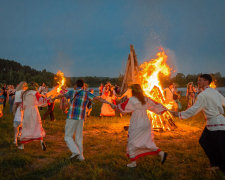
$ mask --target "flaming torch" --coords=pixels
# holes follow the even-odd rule
[[[60,91],[62,87],[65,83],[64,73],[59,70],[56,75],[54,79],[56,80],[59,85],[57,89],[57,93],[60,93]]]
[[[62,87],[65,83],[65,80],[64,73],[59,70],[56,74],[54,78],[55,81],[57,82],[58,86],[57,88],[53,88],[50,92],[47,93],[47,97],[51,97],[49,96],[53,97],[57,96],[60,92],[62,88]]]
[[[169,109],[172,109],[172,105],[170,104],[165,103],[165,99],[161,84],[159,79],[159,75],[160,73],[164,75],[165,76],[169,76],[171,71],[170,67],[166,64],[167,56],[163,49],[161,51],[156,54],[157,58],[155,59],[151,59],[151,60],[140,65],[139,78],[140,84],[146,96],[150,97],[153,100],[162,104]],[[152,125],[154,130],[164,130],[162,131],[170,130],[176,128],[176,125],[175,125],[173,116],[168,112],[166,112],[162,115],[161,116],[149,111],[148,112],[149,118],[152,119]]]

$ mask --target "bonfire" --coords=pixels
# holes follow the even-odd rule
[[[211,88],[216,88],[216,86],[215,81],[212,81],[210,85]]]
[[[151,60],[140,65],[140,69],[138,75],[140,84],[146,96],[149,97],[155,101],[160,103],[162,104],[169,109],[173,108],[171,104],[169,104],[165,103],[165,99],[161,84],[159,79],[159,75],[161,74],[165,76],[169,76],[171,71],[170,67],[166,64],[167,58],[167,56],[163,49],[161,51],[157,53],[157,58],[155,59],[151,59]],[[168,112],[166,112],[162,115],[158,115],[152,112],[148,111],[148,115],[152,121],[152,126],[154,130],[164,131],[168,130],[172,130],[176,127],[173,116]]]

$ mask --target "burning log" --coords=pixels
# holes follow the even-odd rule
[[[178,127],[175,124],[173,116],[168,112],[166,112],[162,115],[158,115],[153,113],[149,111],[148,114],[151,118],[152,120],[152,124],[153,130],[160,131],[172,130]],[[161,104],[165,104],[165,102],[164,97],[159,88],[160,87],[154,86],[150,93],[153,97],[157,97],[157,102],[160,102]]]

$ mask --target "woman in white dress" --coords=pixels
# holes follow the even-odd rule
[[[154,113],[159,114],[163,114],[167,109],[161,104],[154,101],[149,98],[144,96],[141,88],[139,84],[135,84],[131,86],[132,92],[132,97],[131,97],[124,102],[118,105],[117,108],[120,112],[125,113],[132,113],[129,126],[128,133],[127,156],[131,159],[131,163],[127,164],[128,167],[136,167],[136,159],[143,156],[150,155],[159,155],[161,158],[161,163],[163,164],[166,159],[167,153],[162,151],[155,145],[152,133],[151,121],[149,119],[147,114],[147,110],[153,111]]]
[[[19,129],[22,128],[23,115],[22,104],[22,94],[27,88],[27,83],[24,81],[23,81],[19,83],[16,88],[15,96],[15,100],[13,106],[13,114],[15,115],[14,118],[13,127],[14,125],[14,143],[17,147],[17,140],[19,133]]]
[[[35,140],[40,140],[41,144],[42,150],[46,150],[46,147],[43,141],[43,137],[45,137],[45,132],[42,126],[42,123],[38,107],[43,105],[43,102],[47,104],[47,99],[37,91],[38,85],[38,84],[33,82],[28,85],[28,89],[22,94],[23,105],[24,113],[23,123],[22,128],[20,140],[21,145],[17,148],[22,149],[24,149],[24,144],[28,143]],[[44,97],[44,102],[43,100]]]
[[[104,92],[101,97],[101,98],[106,100],[107,101],[111,103],[114,103],[115,105],[116,96],[114,95],[112,87],[108,86],[107,86]],[[115,116],[115,110],[113,109],[112,108],[109,104],[103,103],[101,109],[100,117],[101,116],[106,116],[110,117],[111,116]]]

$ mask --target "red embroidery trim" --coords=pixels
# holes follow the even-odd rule
[[[207,125],[207,127],[212,127],[221,126],[225,126],[225,124],[216,124],[214,125]]]
[[[125,109],[125,108],[129,100],[128,98],[126,101],[121,104],[121,107],[124,111]]]
[[[130,160],[133,161],[134,161],[141,157],[149,155],[156,155],[162,150],[158,149],[155,151],[153,151],[140,154],[133,158],[130,158],[129,153],[128,155],[127,153],[128,158],[132,159]]]
[[[35,95],[38,101],[39,101],[39,99],[41,96],[38,91]]]
[[[39,140],[43,140],[43,137],[38,137],[40,138],[35,138],[27,140],[21,141],[20,142],[21,144],[25,144],[31,142],[32,141]]]

